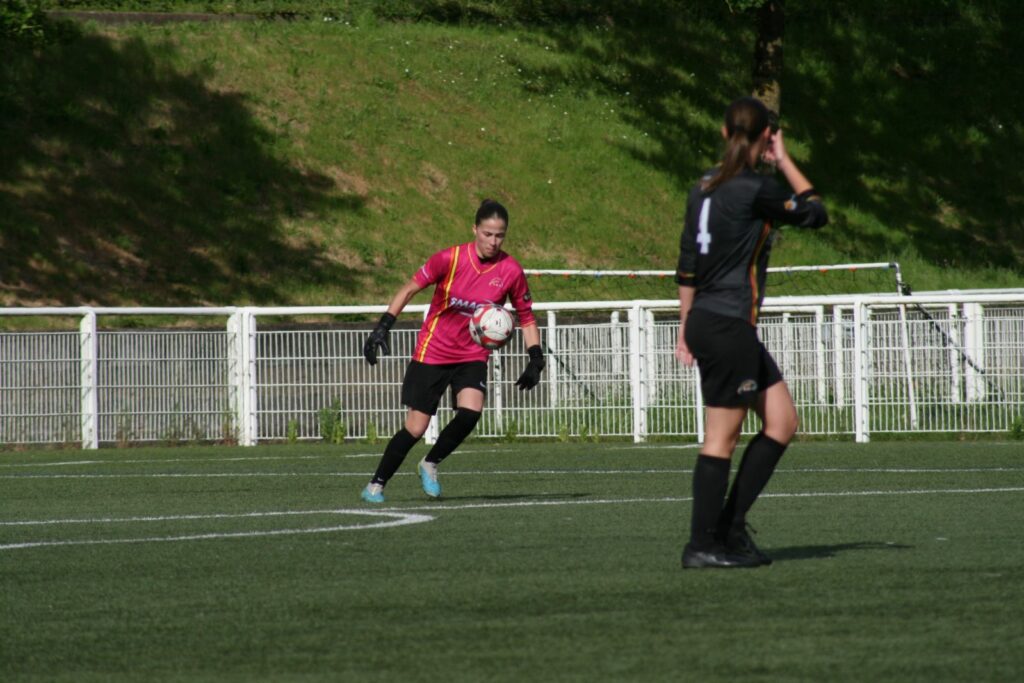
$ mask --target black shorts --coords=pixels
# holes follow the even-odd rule
[[[758,337],[756,328],[744,320],[721,315],[700,309],[692,309],[687,318],[684,335],[687,346],[697,361],[701,378],[701,388],[705,404],[710,407],[750,407],[759,394],[783,379],[777,364]]]
[[[474,388],[486,394],[487,363],[483,361],[438,365],[427,364],[414,360],[409,363],[403,380],[401,396],[403,404],[418,411],[431,415],[436,414],[439,403],[446,389],[450,386],[452,390],[453,409],[455,405],[455,397],[462,388]]]

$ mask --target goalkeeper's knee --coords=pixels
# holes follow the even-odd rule
[[[460,443],[471,433],[481,418],[482,412],[461,407],[456,410],[455,415],[445,428],[443,434]]]

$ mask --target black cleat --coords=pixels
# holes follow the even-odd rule
[[[682,555],[682,565],[683,569],[702,568],[748,568],[760,566],[762,563],[752,557],[730,553],[724,547],[716,545],[706,550],[698,550],[693,548],[687,543]]]
[[[728,554],[754,559],[759,565],[766,566],[772,564],[772,559],[757,547],[746,528],[746,527],[735,530],[731,530],[726,537],[725,544],[725,548]]]

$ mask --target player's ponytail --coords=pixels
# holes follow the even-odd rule
[[[759,100],[752,97],[743,97],[731,103],[725,112],[726,147],[717,172],[705,181],[701,189],[708,193],[740,173],[744,168],[750,166],[750,151],[770,122],[768,108]]]
[[[505,222],[507,228],[509,224],[509,215],[507,210],[503,205],[496,201],[491,199],[484,199],[481,203],[475,215],[475,225],[479,225],[485,220],[492,218],[499,218]]]

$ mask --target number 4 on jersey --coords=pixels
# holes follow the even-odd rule
[[[711,241],[711,235],[708,229],[711,198],[709,197],[703,201],[699,218],[699,226],[696,240],[700,247],[699,253],[705,255],[709,253]]]

